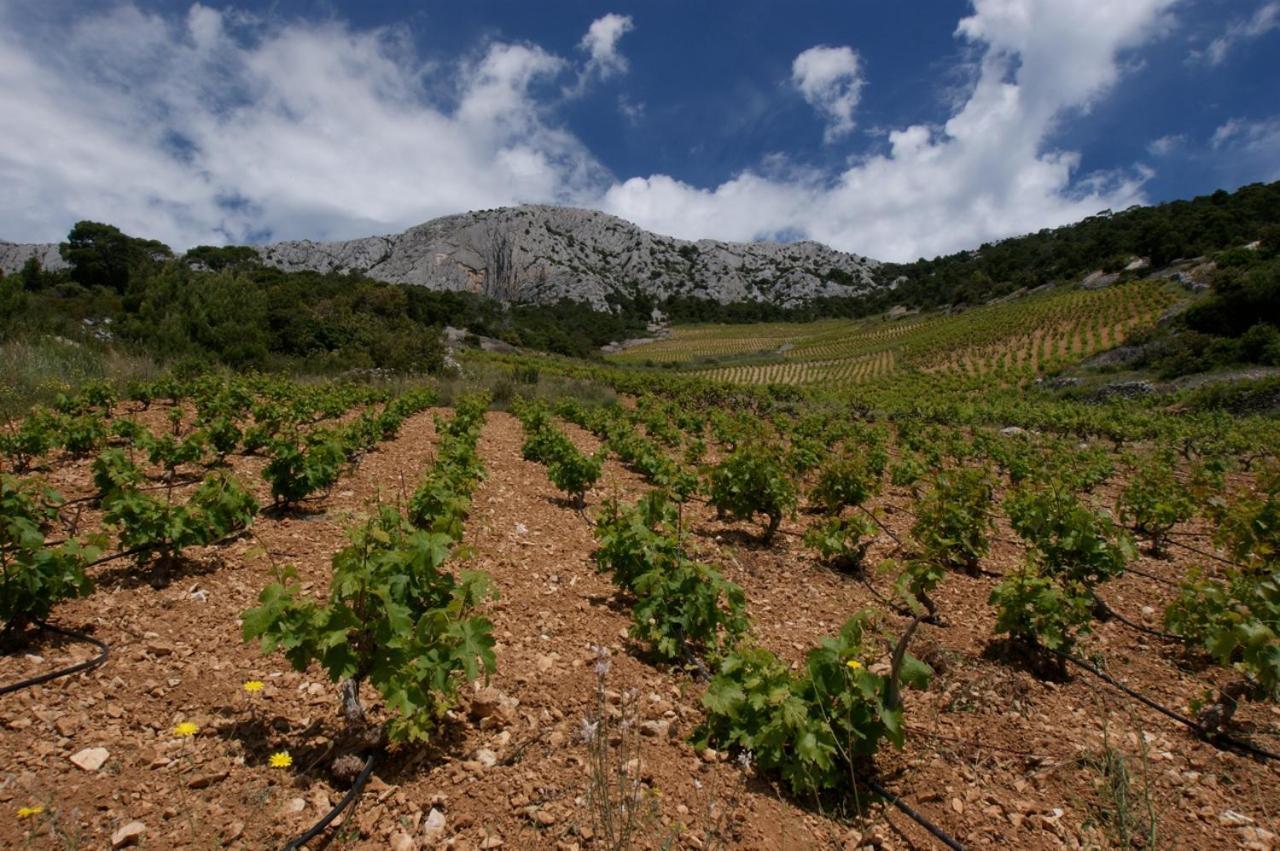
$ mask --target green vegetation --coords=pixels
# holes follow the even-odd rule
[[[826,638],[807,655],[802,671],[793,674],[782,660],[762,647],[743,647],[726,658],[702,698],[708,717],[695,734],[695,746],[713,746],[747,752],[762,770],[777,772],[798,796],[850,790],[860,768],[876,751],[882,738],[901,748],[904,738],[901,685],[925,688],[932,671],[904,651],[914,624],[899,643],[888,674],[873,674],[862,660],[870,657],[873,638],[870,620],[864,612],[847,621],[836,636]]]

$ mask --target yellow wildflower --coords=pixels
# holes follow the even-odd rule
[[[251,694],[261,692],[264,688],[264,683],[259,680],[249,680],[244,683],[243,686],[244,691]]]
[[[846,664],[849,669],[856,671],[862,669],[863,667],[862,663],[855,659],[850,659]]]
[[[44,811],[44,807],[41,803],[33,806],[25,806],[18,809],[17,814],[19,818],[23,819],[32,817],[40,814]]]
[[[173,735],[179,737],[190,737],[195,735],[198,730],[198,726],[192,722],[183,722],[176,725],[173,729]]]
[[[274,768],[287,768],[291,766],[293,762],[291,755],[286,751],[280,751],[272,754],[269,759],[270,766]]]

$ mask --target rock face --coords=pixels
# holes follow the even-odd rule
[[[13,274],[20,270],[31,257],[35,257],[46,271],[56,271],[67,267],[67,263],[60,257],[57,243],[22,244],[0,241],[0,270],[6,275]]]
[[[258,249],[264,263],[289,271],[362,271],[376,280],[483,294],[505,301],[551,303],[563,298],[587,302],[597,309],[606,309],[611,297],[643,294],[659,299],[680,294],[719,302],[766,301],[785,307],[801,305],[816,298],[860,295],[876,287],[872,274],[878,263],[812,242],[784,243],[732,243],[709,240],[691,242],[654,234],[616,217],[595,211],[551,206],[525,206],[475,212],[436,219],[397,235],[328,243],[297,241],[265,245]]]
[[[256,247],[264,263],[286,271],[361,272],[380,281],[483,294],[506,302],[553,303],[566,297],[602,310],[619,297],[646,295],[658,300],[680,295],[721,302],[761,301],[792,308],[822,297],[856,296],[874,290],[877,262],[814,242],[778,243],[735,243],[707,240],[692,242],[650,233],[620,218],[590,210],[552,206],[534,205],[473,212],[435,219],[398,234],[337,242],[289,241]],[[0,270],[11,275],[34,255],[48,271],[66,268],[55,244],[19,244],[0,242]]]

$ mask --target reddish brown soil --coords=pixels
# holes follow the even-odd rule
[[[260,516],[250,535],[193,556],[187,572],[159,591],[121,566],[107,570],[92,597],[60,605],[53,620],[109,642],[113,656],[97,670],[0,698],[0,843],[7,847],[110,847],[112,833],[136,819],[146,826],[139,847],[276,847],[314,822],[344,793],[327,776],[327,748],[340,729],[335,688],[314,669],[302,675],[240,640],[239,613],[251,605],[278,565],[292,565],[321,593],[350,520],[378,500],[395,502],[411,491],[433,456],[434,430],[429,412],[408,419],[400,436],[366,456],[328,497],[289,517]],[[841,848],[867,843],[889,848],[934,847],[933,839],[895,810],[874,802],[859,816],[801,802],[720,754],[698,754],[684,741],[702,716],[696,677],[651,665],[625,635],[630,612],[591,562],[592,529],[553,489],[542,467],[520,459],[521,426],[507,414],[490,413],[479,443],[488,474],[476,493],[466,539],[475,554],[467,566],[489,572],[502,598],[487,606],[498,640],[498,672],[490,680],[505,706],[479,723],[459,705],[436,746],[393,748],[339,834],[336,847],[598,848],[586,795],[591,749],[581,735],[583,719],[597,712],[597,645],[610,650],[603,702],[633,723],[621,741],[637,748],[644,809],[634,837],[641,847]],[[1155,815],[1158,848],[1272,847],[1280,818],[1280,769],[1215,749],[1085,673],[1052,683],[993,653],[993,615],[985,599],[998,578],[947,576],[936,594],[946,625],[921,628],[912,649],[940,669],[929,691],[908,693],[909,738],[905,751],[881,750],[880,781],[967,845],[1016,848],[1115,846],[1117,809],[1103,792],[1105,743],[1122,755],[1131,779],[1130,818]],[[859,608],[879,609],[887,636],[906,622],[879,604],[864,582],[819,567],[797,538],[811,517],[788,520],[771,548],[758,546],[750,525],[718,523],[707,507],[695,503],[687,515],[695,549],[746,590],[755,636],[792,662]],[[1100,626],[1084,648],[1130,685],[1179,710],[1225,672],[1197,666],[1176,647],[1114,622]],[[1135,574],[1110,583],[1103,594],[1117,610],[1154,625],[1174,589]],[[42,637],[26,652],[0,658],[0,683],[89,657],[90,648]],[[612,492],[634,499],[646,486],[612,460],[588,499],[588,515]],[[1239,721],[1275,750],[1280,711],[1248,705]],[[87,463],[57,463],[47,477],[69,497],[88,493]],[[983,567],[998,574],[1017,565],[1023,551],[1005,526]],[[910,498],[896,488],[878,501],[891,530],[906,539]],[[1177,548],[1171,560],[1141,559],[1141,570],[1177,580],[1198,557]],[[236,458],[233,467],[267,501],[259,460]],[[68,758],[93,746],[110,751],[101,769],[85,772]],[[433,807],[445,822],[434,840],[422,831]],[[267,757],[283,749],[293,756],[291,769],[270,768]],[[893,541],[883,535],[868,560],[872,565],[889,554]],[[870,571],[870,585],[887,595],[893,579]],[[172,735],[182,720],[199,725],[192,739]],[[589,434],[566,428],[584,449],[599,445]],[[241,689],[250,678],[267,683],[255,698]],[[39,804],[45,812],[20,820],[17,808]]]

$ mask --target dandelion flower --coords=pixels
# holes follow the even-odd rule
[[[863,666],[861,662],[855,659],[850,659],[846,664],[848,668],[855,671],[859,670],[863,668]]]
[[[293,763],[291,755],[286,751],[282,751],[271,754],[269,761],[270,766],[274,768],[289,768]]]
[[[44,811],[44,807],[41,803],[33,806],[25,806],[18,809],[17,814],[20,819],[26,819],[40,814]]]
[[[264,683],[259,680],[250,680],[243,683],[243,690],[248,693],[253,694],[260,692],[264,689]]]
[[[194,736],[199,728],[194,722],[183,722],[176,725],[173,729],[173,735],[183,738]]]

